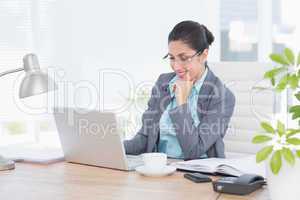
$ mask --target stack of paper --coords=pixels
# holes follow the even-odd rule
[[[27,162],[45,164],[49,164],[57,162],[62,161],[64,160],[64,156],[63,152],[61,148],[45,147],[40,145],[34,144],[30,145],[14,146],[5,147],[1,147],[0,150],[0,154],[7,159],[13,160],[17,162]]]

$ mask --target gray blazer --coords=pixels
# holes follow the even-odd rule
[[[200,122],[197,127],[193,125],[193,120],[187,104],[180,105],[169,111],[170,118],[174,126],[177,138],[182,149],[185,160],[196,159],[205,153],[206,153],[208,157],[225,157],[224,150],[224,145],[223,138],[225,134],[235,106],[235,98],[233,94],[209,68],[208,72],[201,89],[199,93],[198,103],[198,107],[197,111]],[[156,152],[159,140],[159,122],[162,114],[172,99],[170,93],[168,85],[170,80],[175,76],[175,72],[171,73],[161,74],[152,89],[150,100],[148,102],[148,109],[143,113],[142,120],[142,127],[134,137],[133,139],[124,141],[124,143],[126,154],[133,154],[135,155],[147,152]]]

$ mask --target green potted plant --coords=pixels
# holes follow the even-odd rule
[[[264,75],[264,79],[269,79],[271,83],[273,91],[279,94],[285,92],[296,97],[297,103],[293,105],[287,105],[287,116],[291,117],[296,126],[292,128],[287,126],[286,120],[280,119],[275,122],[271,122],[265,121],[261,122],[261,127],[264,133],[256,134],[252,140],[253,143],[258,144],[263,144],[264,146],[256,155],[256,162],[259,163],[265,160],[266,164],[267,178],[270,195],[272,200],[295,200],[300,198],[299,182],[300,178],[300,126],[300,94],[299,87],[300,71],[299,67],[300,63],[300,52],[297,57],[296,57],[292,50],[287,47],[282,54],[271,54],[270,59],[278,65],[271,70],[267,71]]]

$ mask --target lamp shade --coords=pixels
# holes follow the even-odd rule
[[[39,94],[48,92],[49,91],[57,89],[57,87],[55,83],[46,73],[42,72],[39,66],[38,60],[36,55],[34,54],[28,54],[24,56],[23,60],[25,73],[26,73],[21,83],[19,91],[19,98],[23,98]]]

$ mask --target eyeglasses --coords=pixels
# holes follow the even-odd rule
[[[185,57],[187,58],[180,58],[176,59],[175,57],[169,57],[171,56],[169,54],[167,54],[162,58],[165,59],[169,58],[170,63],[173,64],[176,62],[181,65],[185,65],[191,62],[193,58],[201,54],[202,52],[203,51],[199,51],[197,52],[191,56]]]

